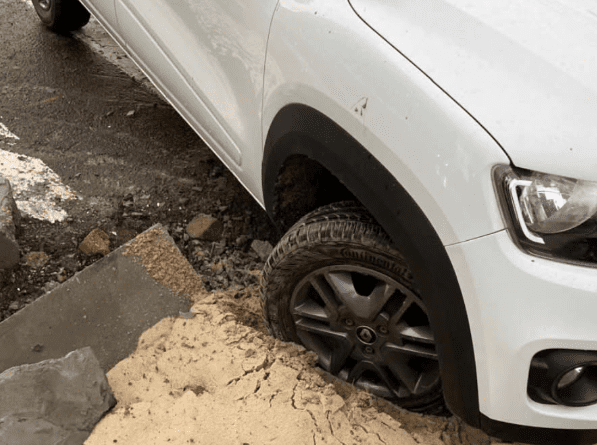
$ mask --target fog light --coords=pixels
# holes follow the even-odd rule
[[[578,407],[591,405],[597,403],[597,351],[555,350],[543,350],[534,356],[531,362],[527,391],[530,398],[536,402],[544,404],[555,404]]]
[[[569,406],[585,406],[593,404],[597,402],[597,365],[579,367],[565,373],[558,381],[554,392],[556,401]]]
[[[567,372],[561,377],[557,383],[557,391],[565,388],[577,381],[582,375],[586,368],[587,367],[577,367],[572,370]]]

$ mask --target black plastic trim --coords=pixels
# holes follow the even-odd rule
[[[527,389],[527,393],[533,401],[543,404],[556,404],[574,407],[579,407],[597,404],[597,391],[594,376],[597,365],[597,351],[561,349],[547,349],[536,353],[531,360]],[[584,378],[579,375],[575,384],[570,384],[560,390],[557,386],[558,381],[567,373],[579,367],[588,367],[584,375],[590,374],[590,378]]]
[[[502,422],[491,419],[481,413],[481,421],[480,428],[490,435],[508,441],[542,445],[592,445],[597,443],[597,430],[591,429],[560,429],[533,427]]]
[[[276,180],[285,160],[292,155],[304,155],[318,162],[336,176],[351,193],[363,204],[390,236],[413,270],[416,285],[429,312],[431,325],[435,334],[445,399],[450,410],[471,425],[479,427],[480,419],[475,359],[469,323],[461,291],[453,268],[443,244],[428,219],[409,194],[380,162],[344,130],[324,115],[309,107],[298,104],[291,104],[279,111],[270,128],[265,145],[262,182],[266,209],[273,220]]]

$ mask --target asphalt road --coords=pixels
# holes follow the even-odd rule
[[[170,107],[80,40],[69,36],[59,36],[48,31],[41,25],[34,11],[18,0],[0,0],[3,18],[0,24],[0,33],[3,43],[0,47],[0,122],[21,139],[10,150],[40,158],[78,192],[84,196],[108,196],[144,180],[133,175],[164,177],[162,166],[165,162],[177,165],[175,176],[192,181],[197,172],[184,170],[183,164],[193,156],[200,156],[205,145]]]

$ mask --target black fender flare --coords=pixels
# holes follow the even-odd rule
[[[439,358],[445,399],[450,410],[471,425],[479,428],[480,418],[475,359],[470,327],[464,302],[457,278],[447,253],[438,235],[425,215],[410,195],[387,169],[347,132],[317,110],[301,104],[291,104],[281,109],[272,122],[265,143],[262,170],[262,182],[265,206],[269,215],[273,218],[276,180],[285,160],[291,155],[304,155],[319,163],[339,179],[346,188],[363,204],[390,236],[413,270],[416,285],[429,311],[430,323],[433,329]],[[316,143],[292,143],[297,140],[310,140]]]

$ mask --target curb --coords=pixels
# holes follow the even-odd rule
[[[0,175],[0,269],[9,269],[15,266],[19,263],[20,255],[20,250],[16,238],[16,232],[20,224],[20,213],[12,194],[12,189],[9,180]]]

